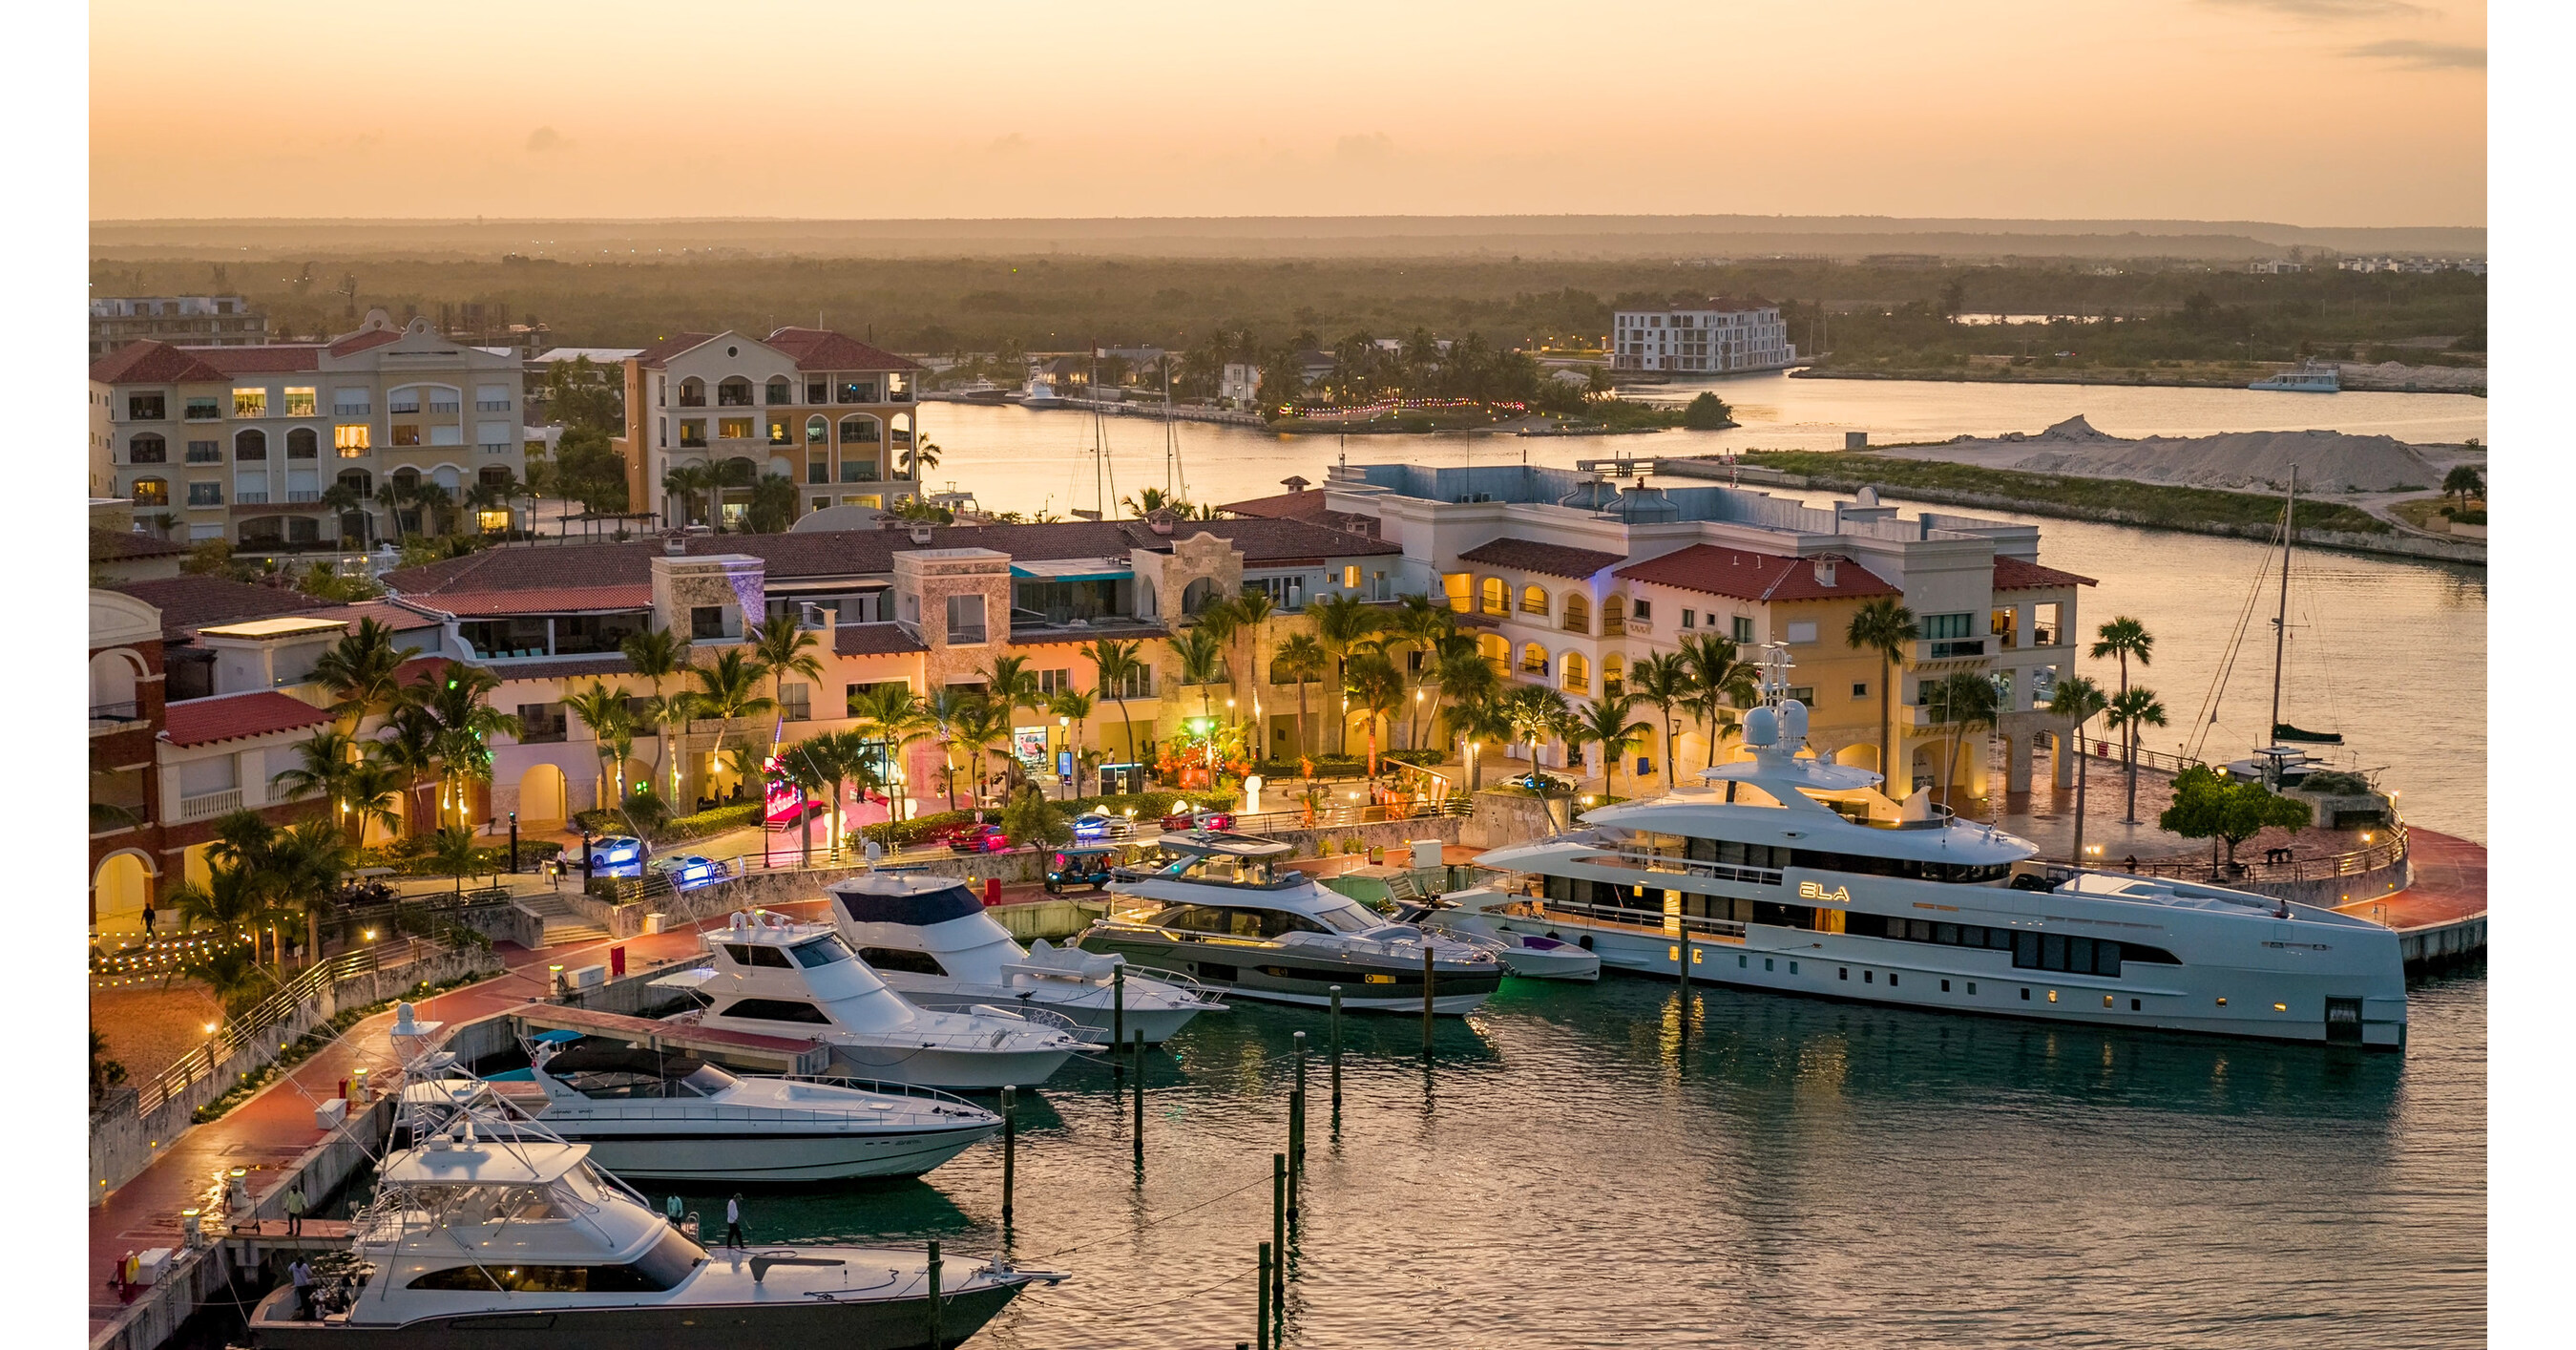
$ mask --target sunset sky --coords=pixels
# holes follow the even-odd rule
[[[92,217],[970,217],[1714,212],[2266,220],[2309,225],[2485,225],[2486,10],[2457,0],[1829,0],[1699,3],[1628,20],[1566,2],[1210,4],[891,6],[828,0],[409,6],[98,0],[91,13]]]

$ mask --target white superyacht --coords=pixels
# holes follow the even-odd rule
[[[1709,787],[1590,811],[1575,832],[1484,853],[1479,865],[1507,873],[1501,884],[1447,897],[1516,931],[1581,942],[1614,968],[1676,976],[1686,948],[1692,978],[1733,986],[1953,1011],[2394,1049],[2404,1045],[2407,1011],[2401,953],[2393,930],[2339,912],[2211,885],[2039,864],[2032,843],[1931,807],[1921,794],[1902,806],[1877,791],[1878,774],[1803,756],[1807,709],[1786,698],[1747,713],[1744,738],[1754,757],[1705,771]]]

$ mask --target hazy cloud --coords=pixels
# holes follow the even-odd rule
[[[1384,132],[1362,135],[1346,135],[1338,138],[1334,150],[1335,160],[1347,165],[1373,165],[1383,163],[1393,155],[1393,141]]]
[[[2434,12],[2425,7],[2400,0],[2204,0],[2204,2],[2229,8],[2258,9],[2305,19],[2323,21],[2426,16]]]
[[[543,153],[568,148],[571,143],[550,126],[540,126],[529,133],[524,148],[531,153]]]
[[[1012,156],[1022,154],[1030,148],[1030,143],[1021,133],[1014,132],[995,138],[989,142],[986,148],[988,154],[999,156]]]
[[[2487,52],[2481,47],[2400,39],[2376,42],[2345,50],[2344,56],[2387,61],[2405,69],[2422,70],[2484,70],[2487,65]]]

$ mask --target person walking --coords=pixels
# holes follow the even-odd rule
[[[157,918],[157,911],[148,903],[142,912],[142,923],[147,942],[151,941],[155,937]]]
[[[740,1224],[740,1209],[741,1195],[737,1193],[728,1199],[726,1206],[727,1231],[725,1241],[726,1246],[736,1248],[742,1247],[742,1232]]]
[[[283,1208],[289,1237],[299,1237],[301,1232],[301,1221],[307,1209],[307,1199],[299,1181],[291,1184],[283,1199]]]
[[[300,1256],[290,1265],[290,1277],[294,1291],[296,1320],[309,1320],[311,1312],[312,1271],[306,1260]]]
[[[683,1201],[678,1195],[672,1194],[666,1200],[666,1215],[670,1224],[675,1228],[681,1225],[683,1214]]]

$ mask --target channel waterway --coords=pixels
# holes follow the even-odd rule
[[[1441,1020],[1435,1066],[1425,1072],[1414,1018],[1346,1017],[1346,1103],[1337,1129],[1325,1100],[1324,1014],[1251,1005],[1202,1019],[1151,1060],[1143,1182],[1132,1165],[1131,1102],[1103,1069],[1075,1066],[1024,1110],[1013,1231],[1001,1230],[998,1145],[982,1145],[921,1181],[877,1190],[756,1192],[745,1199],[752,1241],[940,1241],[960,1256],[1007,1250],[1024,1264],[1071,1272],[1068,1284],[1031,1293],[974,1343],[1002,1350],[1079,1345],[1222,1347],[1253,1339],[1255,1246],[1269,1237],[1271,1154],[1283,1148],[1292,1032],[1315,1041],[1306,1195],[1291,1245],[1290,1347],[1991,1345],[2018,1342],[2241,1350],[2480,1345],[2485,1339],[2484,978],[2481,971],[2418,983],[2405,1055],[2075,1030],[1698,988],[1688,1031],[1670,983],[1618,975],[1589,987],[1512,982],[1474,1018]],[[721,1194],[683,1191],[693,1209],[721,1216]]]

